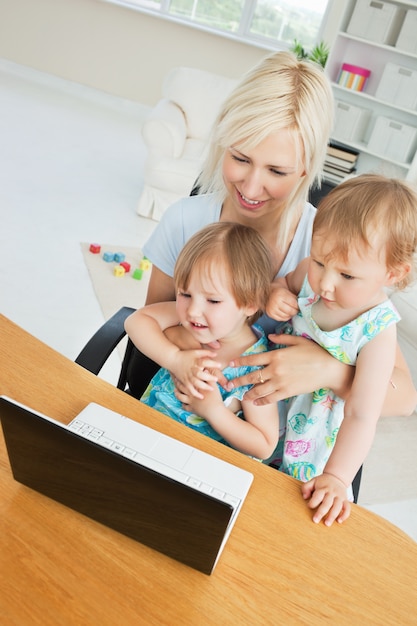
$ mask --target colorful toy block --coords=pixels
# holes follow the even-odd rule
[[[93,243],[89,245],[89,251],[94,254],[99,254],[101,250],[101,246],[99,244]]]
[[[126,273],[130,272],[131,266],[128,262],[124,261],[119,264],[124,268]]]
[[[144,257],[141,261],[139,265],[140,269],[144,270],[148,270],[151,266],[151,262],[147,259]]]
[[[114,254],[114,259],[117,263],[121,263],[121,262],[125,261],[125,254],[121,252],[118,252]]]
[[[110,252],[104,252],[103,256],[103,260],[107,262],[112,262],[116,259],[113,258],[115,257],[114,253]]]
[[[141,280],[143,276],[143,270],[138,268],[136,268],[133,273],[132,276],[133,278],[137,280]]]
[[[118,265],[114,267],[113,272],[116,277],[119,277],[124,276],[125,272],[126,274],[125,268],[120,265]]]

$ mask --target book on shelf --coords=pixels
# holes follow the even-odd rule
[[[326,172],[331,173],[342,178],[346,178],[346,176],[355,172],[357,168],[354,168],[348,171],[340,168],[332,166],[326,163],[322,169]]]
[[[325,165],[336,167],[341,170],[345,172],[350,172],[354,170],[356,166],[356,161],[351,162],[340,158],[327,155],[325,159]]]
[[[334,171],[329,170],[324,166],[323,173],[323,180],[337,185],[350,178],[355,175],[354,174],[355,169],[351,172]]]
[[[358,160],[359,152],[360,151],[337,144],[330,142],[327,148],[327,154],[330,156],[343,159],[343,160],[348,161],[354,163]]]

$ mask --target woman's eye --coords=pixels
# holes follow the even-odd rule
[[[178,294],[177,295],[181,297],[188,298],[190,297],[190,294],[186,293],[187,292],[178,291]]]
[[[287,173],[279,170],[273,169],[269,170],[275,175],[285,177],[283,176],[287,176]]]
[[[238,162],[244,163],[248,163],[248,159],[232,154],[232,159],[233,159]]]

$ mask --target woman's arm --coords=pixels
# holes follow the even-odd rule
[[[154,264],[152,267],[150,279],[147,292],[146,305],[165,302],[175,301],[176,296],[173,278],[164,273],[157,267]]]
[[[255,385],[246,394],[245,399],[261,404],[265,404],[327,387],[332,389],[339,397],[346,399],[350,393],[355,372],[355,367],[341,363],[316,343],[308,339],[291,335],[270,335],[270,339],[275,343],[286,346],[285,348],[239,358],[234,360],[231,366],[263,366],[262,376],[265,382],[260,385],[256,371],[228,382],[227,389],[244,385]],[[411,415],[417,403],[417,392],[414,386],[409,369],[397,343],[395,365],[386,392],[381,414],[385,416],[400,415]]]

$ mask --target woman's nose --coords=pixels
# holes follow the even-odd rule
[[[242,187],[242,191],[247,199],[252,200],[258,199],[262,194],[263,190],[262,177],[260,172],[255,169],[251,169],[247,174],[243,183]]]

